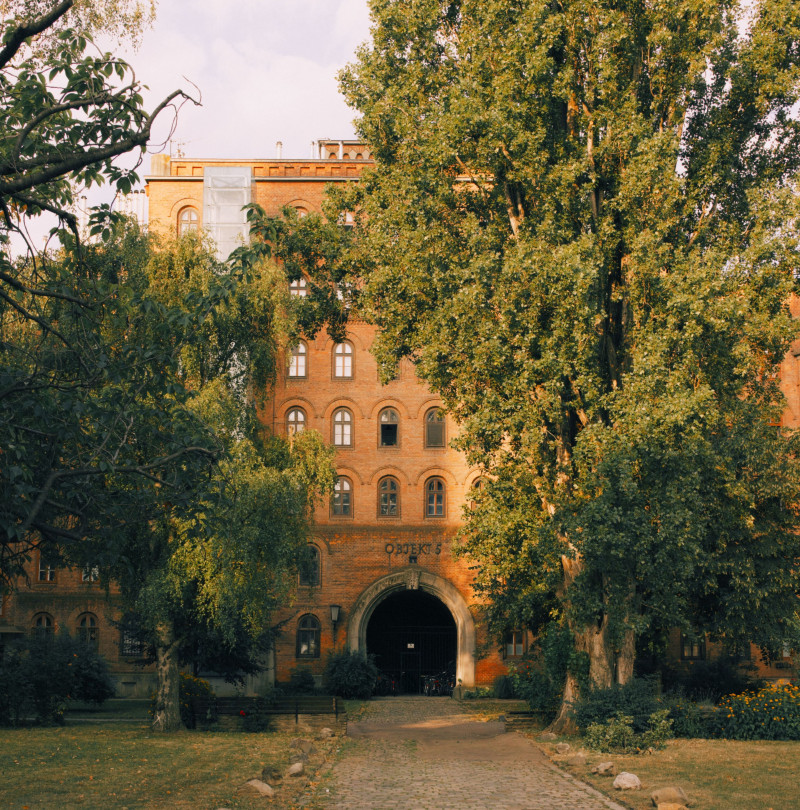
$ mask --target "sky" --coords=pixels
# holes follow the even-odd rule
[[[178,0],[161,1],[153,28],[144,32],[139,50],[121,49],[117,43],[97,43],[128,60],[139,79],[150,87],[144,101],[151,107],[177,87],[202,96],[202,108],[187,104],[181,108],[171,144],[153,144],[153,150],[199,158],[275,158],[275,143],[282,140],[284,158],[310,157],[312,140],[323,138],[352,138],[355,134],[353,123],[356,113],[347,106],[338,91],[336,73],[354,58],[355,50],[369,38],[368,0]],[[155,139],[165,141],[171,118],[166,110]]]

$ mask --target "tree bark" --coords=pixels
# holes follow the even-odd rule
[[[157,686],[154,713],[152,723],[152,730],[159,732],[171,732],[181,730],[183,726],[180,715],[179,694],[179,674],[177,652],[177,644],[173,625],[169,622],[164,622],[157,628],[156,661]]]

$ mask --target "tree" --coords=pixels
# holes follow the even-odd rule
[[[465,527],[463,549],[479,563],[477,584],[492,601],[494,626],[538,625],[552,614],[569,625],[595,687],[628,680],[632,674],[636,636],[649,627],[671,625],[729,640],[752,639],[767,649],[797,634],[798,485],[797,436],[777,426],[784,406],[776,370],[797,330],[788,309],[796,282],[800,126],[793,114],[800,74],[800,10],[786,0],[763,0],[754,4],[514,0],[425,0],[411,4],[372,0],[373,40],[342,75],[342,86],[376,158],[376,167],[340,199],[341,207],[359,211],[355,246],[339,259],[364,283],[361,306],[382,329],[375,351],[386,367],[407,355],[461,423],[460,446],[491,475]],[[579,688],[572,671],[557,726],[568,724],[566,705]]]
[[[139,86],[128,65],[108,54],[87,57],[87,22],[77,29],[62,26],[75,5],[71,0],[58,3],[13,3],[16,16],[5,22],[0,53],[0,277],[0,449],[0,492],[0,584],[11,588],[34,546],[56,559],[65,543],[77,543],[86,520],[112,506],[106,479],[111,473],[136,477],[166,474],[190,454],[207,455],[207,447],[174,446],[162,457],[142,458],[131,442],[130,417],[138,397],[134,377],[160,358],[142,353],[123,357],[102,338],[102,318],[127,318],[127,309],[114,306],[120,265],[86,272],[77,247],[65,261],[56,262],[27,243],[27,257],[15,259],[12,235],[26,240],[26,220],[45,211],[55,215],[77,235],[75,216],[70,211],[76,185],[112,181],[120,191],[129,191],[137,175],[114,166],[113,158],[137,148],[144,150],[155,116],[186,94],[177,90],[151,113],[143,109]],[[109,237],[115,219],[106,206],[95,216],[93,232]],[[101,401],[86,393],[112,381],[118,399]],[[95,10],[127,9],[126,1],[99,4]],[[57,29],[47,48],[38,48],[39,38]],[[123,392],[120,383],[128,369],[130,386]],[[130,286],[123,291],[123,298],[138,294]]]

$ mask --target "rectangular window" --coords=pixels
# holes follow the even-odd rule
[[[120,648],[120,654],[124,657],[142,657],[144,650],[144,645],[131,630],[123,630],[121,635]]]
[[[99,577],[99,566],[86,566],[82,572],[82,582],[87,583],[93,583],[98,581]]]
[[[55,566],[52,565],[45,557],[40,555],[38,575],[38,582],[49,583],[55,582],[56,572]]]
[[[504,640],[505,657],[516,657],[524,654],[524,635],[523,631],[518,630],[508,631]]]
[[[705,643],[704,639],[691,637],[686,634],[681,634],[681,656],[682,660],[701,660],[705,659]]]

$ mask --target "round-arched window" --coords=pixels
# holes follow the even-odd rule
[[[444,414],[440,408],[433,408],[426,413],[425,422],[425,445],[428,447],[445,447],[445,419]]]
[[[82,615],[78,621],[77,634],[79,639],[84,643],[96,649],[98,645],[98,625],[96,617],[92,614],[87,613]]]
[[[299,408],[293,408],[288,411],[286,420],[287,428],[287,434],[291,436],[300,433],[305,429],[306,423],[306,417],[304,411]]]
[[[190,207],[185,207],[178,213],[178,223],[177,228],[179,236],[183,236],[192,231],[196,231],[199,223],[199,218],[197,209]]]
[[[352,484],[348,478],[339,476],[335,481],[332,502],[332,514],[338,516],[352,516],[353,512],[352,493]]]
[[[353,346],[348,342],[336,344],[334,351],[334,360],[333,377],[341,379],[351,379],[353,376]]]
[[[353,417],[351,412],[345,408],[341,408],[334,411],[333,428],[333,437],[334,445],[338,447],[353,447]]]
[[[32,624],[32,635],[40,637],[51,637],[55,631],[54,621],[50,615],[43,613],[41,613],[34,616]]]
[[[293,347],[290,358],[288,374],[290,378],[305,378],[307,375],[307,347],[304,341],[300,341],[297,345]]]
[[[399,441],[399,417],[396,410],[392,408],[387,408],[380,412],[379,423],[379,445],[382,447],[393,447],[398,445]]]
[[[320,624],[318,619],[312,614],[305,614],[298,622],[296,642],[296,657],[301,658],[314,658],[319,657],[320,651]]]
[[[426,517],[443,517],[445,514],[445,495],[446,491],[444,481],[439,478],[431,478],[426,485]]]
[[[378,512],[380,516],[385,517],[399,516],[399,488],[397,480],[392,477],[385,477],[379,482],[378,497]]]

